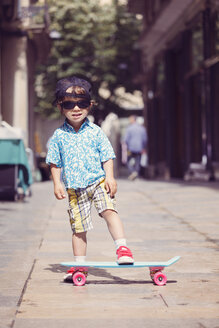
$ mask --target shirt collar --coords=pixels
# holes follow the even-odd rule
[[[84,122],[81,126],[78,132],[79,133],[84,130],[85,127],[88,126],[92,128],[93,128],[92,124],[87,117]],[[74,129],[67,121],[67,119],[65,119],[64,125],[67,131],[70,131],[76,133]]]

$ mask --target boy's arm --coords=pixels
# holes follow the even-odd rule
[[[57,199],[61,200],[62,199],[66,198],[64,189],[62,184],[60,180],[61,172],[61,168],[57,167],[56,165],[51,163],[50,167],[51,169],[51,173],[54,185],[54,193]]]
[[[114,180],[113,165],[113,161],[114,160],[110,159],[109,160],[103,163],[103,167],[106,175],[105,180],[105,186],[107,193],[109,192],[111,197],[112,197],[116,194],[117,190],[117,184],[115,178]]]

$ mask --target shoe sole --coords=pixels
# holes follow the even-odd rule
[[[121,265],[124,264],[133,264],[134,263],[134,259],[133,259],[129,257],[121,257],[118,261],[117,259],[117,263]]]
[[[63,278],[63,281],[72,280],[72,273],[68,273],[70,274],[66,274]]]

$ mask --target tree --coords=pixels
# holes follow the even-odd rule
[[[58,112],[54,114],[54,110],[52,104],[55,87],[57,80],[64,77],[75,75],[83,76],[89,79],[93,86],[93,95],[98,104],[99,114],[104,117],[109,111],[120,111],[115,101],[115,91],[119,86],[123,86],[129,92],[135,91],[136,87],[132,82],[132,74],[133,67],[132,56],[134,45],[139,37],[141,22],[135,15],[128,12],[126,6],[113,1],[110,5],[103,4],[98,0],[66,0],[60,1],[52,0],[48,0],[50,19],[51,20],[50,29],[58,32],[60,38],[52,42],[51,51],[46,65],[39,67],[36,76],[36,92],[38,96],[37,111],[47,116],[57,116]],[[104,95],[99,90],[106,90]]]

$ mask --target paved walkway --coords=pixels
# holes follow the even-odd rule
[[[140,180],[133,182],[119,179],[118,206],[120,215],[124,223],[129,246],[132,250],[136,261],[167,260],[176,255],[183,257],[179,262],[166,269],[168,284],[161,288],[152,283],[147,269],[91,269],[86,286],[76,287],[61,280],[66,269],[60,266],[59,262],[72,260],[71,241],[71,234],[66,212],[66,201],[57,201],[52,197],[52,182],[35,184],[33,196],[26,204],[0,203],[0,209],[11,220],[15,220],[14,226],[24,225],[25,235],[19,233],[19,229],[8,229],[8,240],[3,238],[3,246],[12,244],[8,261],[5,260],[5,255],[1,252],[4,263],[0,270],[1,288],[1,319],[0,327],[23,328],[46,328],[50,326],[54,328],[69,328],[74,326],[94,328],[171,327],[219,328],[219,287],[218,283],[219,261],[219,189],[217,184],[194,185],[176,182],[159,182]],[[105,224],[93,210],[94,230],[89,233],[88,259],[92,261],[104,260],[111,261],[115,260],[115,249]],[[10,210],[6,211],[10,204]]]

